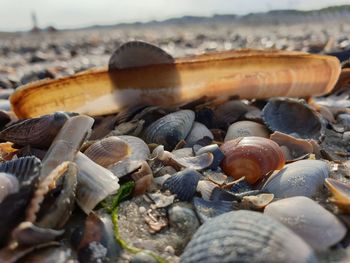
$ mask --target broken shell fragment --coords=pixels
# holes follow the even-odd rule
[[[253,209],[258,210],[264,209],[267,205],[273,201],[275,195],[267,193],[261,193],[263,194],[253,195],[243,196],[242,202],[243,206],[244,207]]]
[[[319,140],[323,136],[325,127],[323,123],[320,118],[315,111],[310,108],[306,103],[296,99],[278,98],[274,99],[270,99],[268,103],[265,106],[262,112],[264,121],[268,128],[273,131],[278,131],[284,133],[289,134],[293,136],[305,139],[312,139]]]
[[[233,139],[237,139],[239,137],[247,137],[251,136],[269,138],[269,133],[266,127],[262,124],[251,121],[239,121],[230,125],[226,134],[225,138],[225,142]]]
[[[221,149],[225,156],[221,164],[221,167],[226,174],[234,177],[236,180],[242,177],[245,177],[248,183],[253,184],[255,183],[269,172],[283,168],[285,162],[283,154],[279,146],[271,140],[260,137],[244,137],[225,142],[221,147]]]
[[[343,212],[350,213],[350,185],[336,180],[331,178],[326,178],[325,183],[326,187],[328,188],[332,195],[332,198],[330,198],[330,201],[337,205]]]
[[[317,259],[313,251],[307,243],[278,221],[268,216],[255,212],[242,210],[230,212],[223,214],[205,222],[194,235],[181,256],[181,262],[185,263],[206,262],[204,263],[217,262],[285,262],[290,263],[294,262],[305,263],[316,263]]]
[[[146,128],[144,132],[144,138],[147,143],[154,143],[158,144],[163,145],[165,149],[170,150],[174,149],[178,142],[186,138],[190,131],[192,127],[194,121],[195,115],[193,111],[187,110],[181,110],[176,112],[169,114],[159,119]]]
[[[262,188],[263,191],[266,191],[274,194],[276,198],[283,198],[297,196],[315,197],[319,193],[322,188],[324,181],[329,175],[329,168],[327,163],[319,160],[300,160],[286,165],[283,169],[276,173],[271,176],[266,182]]]
[[[128,157],[130,153],[129,145],[124,141],[115,136],[111,136],[98,141],[87,148],[84,152],[85,155],[98,164],[106,168],[111,165],[119,161]]]
[[[299,52],[283,51],[240,50],[220,52],[179,59],[172,63],[153,65],[146,65],[132,68],[116,69],[109,71],[105,68],[95,69],[72,76],[59,79],[39,81],[17,88],[10,98],[11,106],[16,115],[21,118],[40,116],[62,110],[93,115],[102,115],[116,112],[125,107],[137,104],[160,105],[171,105],[185,102],[205,96],[232,96],[237,95],[241,98],[250,99],[255,98],[262,99],[276,96],[303,97],[322,95],[332,90],[340,74],[341,69],[339,60],[333,56],[313,55]]]
[[[332,214],[314,201],[306,197],[298,196],[279,200],[270,204],[265,209],[263,213],[276,219],[288,227],[301,237],[316,250],[322,250],[326,249],[342,240],[347,231],[346,227]]]
[[[40,227],[58,229],[62,228],[68,220],[73,210],[75,203],[74,201],[75,197],[75,192],[77,184],[77,169],[75,164],[70,162],[64,162],[53,170],[50,174],[41,181],[39,183],[34,193],[29,206],[27,207],[26,214],[26,221],[33,223]]]
[[[272,134],[271,133],[270,139],[274,141],[279,145],[282,147],[286,147],[286,152],[285,157],[286,161],[295,161],[299,159],[302,159],[309,155],[309,154],[314,152],[314,148],[311,142],[307,140],[296,138],[290,135],[286,134],[277,131]]]
[[[78,167],[79,171],[77,179],[78,183],[76,198],[78,204],[86,214],[89,214],[96,205],[110,195],[116,193],[119,188],[118,178],[110,171],[97,164],[91,160],[82,153],[78,153],[75,159],[75,161]]]

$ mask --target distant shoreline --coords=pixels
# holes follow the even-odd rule
[[[70,31],[81,30],[100,29],[121,28],[136,27],[176,26],[183,25],[187,25],[203,23],[213,24],[228,23],[251,25],[291,24],[296,24],[308,22],[314,22],[328,20],[350,18],[350,5],[337,5],[315,10],[309,10],[307,11],[290,9],[286,10],[272,10],[267,12],[251,13],[245,15],[225,14],[217,14],[210,16],[187,16],[172,18],[164,20],[153,20],[145,22],[120,23],[108,25],[95,25],[73,28],[56,28],[60,31]],[[0,31],[1,34],[24,33],[30,31],[26,30],[20,30],[16,31]],[[40,29],[44,32],[47,28]]]

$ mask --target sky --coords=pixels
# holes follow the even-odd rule
[[[52,25],[58,28],[70,28],[81,27],[98,24],[102,25],[113,24],[124,22],[134,22],[139,21],[143,22],[151,20],[162,20],[173,17],[179,17],[185,15],[209,16],[215,14],[246,14],[252,12],[262,12],[274,9],[298,9],[305,10],[322,8],[331,5],[350,4],[350,0],[0,0],[0,31],[28,30],[32,27],[31,16],[32,11],[36,13],[38,24],[41,27]]]

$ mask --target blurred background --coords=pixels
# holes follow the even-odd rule
[[[274,48],[286,50],[298,50],[316,53],[325,53],[350,49],[350,1],[336,0],[183,0],[130,0],[126,1],[104,0],[0,0],[0,88],[13,88],[31,81],[44,78],[54,78],[69,75],[96,66],[106,65],[113,50],[125,41],[137,39],[154,43],[176,57],[218,50],[226,50],[242,48]]]

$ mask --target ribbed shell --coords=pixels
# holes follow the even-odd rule
[[[141,161],[143,161],[149,158],[150,152],[149,148],[145,142],[141,139],[137,137],[128,135],[121,135],[123,136],[118,136],[118,138],[126,142],[131,149],[131,153],[129,157],[130,160]]]
[[[11,174],[15,175],[18,179],[20,183],[23,183],[31,180],[38,175],[41,167],[41,162],[38,158],[31,156],[29,157],[23,157],[2,163],[0,165],[0,172],[10,173]]]
[[[275,174],[271,176],[265,184],[262,189],[263,191],[267,191],[274,194],[276,198],[283,198],[295,196],[300,196],[313,197],[322,189],[324,181],[329,175],[329,169],[328,164],[324,162],[319,160],[302,160],[286,165],[282,170]]]
[[[312,249],[299,237],[286,227],[274,219],[256,212],[246,211],[243,210],[226,213],[204,223],[198,230],[190,241],[180,259],[181,263],[210,263],[214,262],[227,263],[243,262],[246,263],[268,263],[272,262],[299,263],[313,263],[317,261]]]
[[[177,198],[181,200],[182,201],[191,201],[196,192],[197,185],[201,177],[201,174],[196,171],[192,169],[186,169],[184,170],[179,172],[175,174],[174,174],[164,182],[163,187],[163,188],[168,189],[169,189],[171,193],[176,194]]]
[[[194,197],[193,202],[194,207],[197,214],[201,222],[202,223],[203,223],[209,219],[225,213],[229,212],[233,210],[233,203],[228,201],[219,201],[221,200],[214,201],[210,201],[202,199],[203,198]]]
[[[308,198],[301,196],[295,196],[297,197],[286,198],[272,203],[267,206],[264,211],[264,214],[268,215],[276,219],[291,229],[300,236],[315,249],[323,250],[339,242],[345,235],[347,231],[346,227],[331,213],[314,201]]]
[[[18,192],[19,188],[19,184],[18,180],[14,175],[6,173],[1,172],[0,175],[0,203],[10,194]]]
[[[176,112],[169,114],[159,119],[146,128],[144,132],[144,138],[147,143],[154,143],[162,145],[168,150],[172,150],[177,144],[181,140],[185,139],[189,133],[192,127],[195,117],[194,111],[188,110],[181,110]]]
[[[0,132],[0,141],[9,141],[16,144],[24,146],[29,145],[39,148],[48,148],[64,124],[68,120],[69,116],[66,114],[61,112],[57,112],[50,115],[46,115],[39,118],[35,118],[21,121],[11,126]]]
[[[320,119],[314,111],[306,104],[294,99],[271,99],[264,108],[262,112],[264,121],[268,128],[273,131],[277,131],[288,134],[305,139],[314,139],[318,140],[324,133],[324,128],[322,123]]]
[[[165,51],[158,47],[143,41],[131,41],[122,45],[117,49],[113,53],[109,61],[109,70],[114,69],[120,69],[134,67],[138,67],[148,65],[163,64],[172,63],[174,60],[171,55],[167,54]]]
[[[223,171],[228,175],[233,176],[236,180],[244,176],[245,176],[247,182],[253,184],[269,172],[274,170],[281,169],[284,165],[285,162],[283,153],[277,143],[265,138],[259,137],[245,137],[225,142],[221,147],[221,149],[225,156],[221,164]]]
[[[117,162],[126,158],[130,155],[131,151],[130,147],[128,145],[125,141],[114,136],[112,136],[103,139],[93,144],[85,150],[84,154],[92,160],[98,164],[106,168],[111,165]]]
[[[187,144],[189,147],[195,144],[196,142],[205,137],[209,137],[209,138],[213,139],[214,137],[211,131],[203,124],[198,122],[194,122],[193,126],[190,132],[187,136],[185,140]]]

